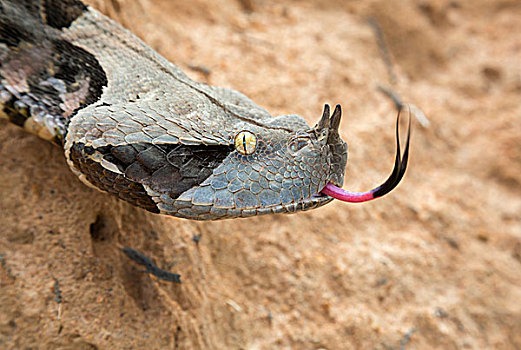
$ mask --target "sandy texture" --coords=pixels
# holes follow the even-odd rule
[[[313,124],[320,116],[324,103],[343,104],[345,115],[340,131],[350,148],[346,187],[362,191],[380,183],[390,172],[393,160],[395,112],[390,101],[375,88],[379,85],[390,86],[405,100],[423,108],[430,121],[429,127],[415,123],[410,168],[403,183],[388,197],[360,206],[335,202],[321,209],[292,216],[276,216],[202,223],[152,215],[84,186],[67,168],[62,150],[1,121],[0,127],[0,349],[521,349],[521,3],[517,0],[377,0],[363,1],[329,0],[218,0],[214,1],[154,0],[99,0],[90,3],[126,26],[196,79],[240,90],[274,114],[299,113]],[[119,250],[126,245],[149,255],[160,266],[182,274],[183,285],[161,282],[145,274]],[[391,81],[368,20],[371,16],[382,27],[397,81]],[[209,73],[193,70],[192,66],[205,67]],[[56,286],[60,287],[61,303],[57,302]]]

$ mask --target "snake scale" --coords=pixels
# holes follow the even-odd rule
[[[385,183],[369,192],[358,193],[341,190],[347,159],[347,145],[340,137],[338,130],[342,110],[338,104],[332,114],[327,104],[319,122],[311,128],[299,115],[274,116],[237,91],[194,82],[179,69],[117,23],[77,0],[1,0],[0,5],[0,117],[62,147],[71,170],[85,183],[151,212],[198,220],[210,220],[278,213],[289,213],[317,208],[336,198],[353,202],[374,199],[391,191],[402,179],[407,165],[410,125],[403,158],[400,154],[397,122],[397,152],[394,170]]]

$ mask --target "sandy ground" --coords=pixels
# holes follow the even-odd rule
[[[521,3],[517,0],[367,0],[280,0],[172,0],[98,0],[90,3],[123,24],[197,80],[238,89],[275,114],[299,113],[312,124],[319,118],[324,103],[342,103],[345,112],[340,131],[350,148],[346,188],[365,191],[385,179],[393,164],[395,111],[390,101],[375,88],[379,85],[391,87],[405,99],[423,109],[431,125],[414,124],[410,167],[403,183],[387,198],[357,206],[337,202],[307,213],[214,222],[193,222],[150,214],[86,187],[67,169],[62,150],[1,121],[0,128],[0,349],[334,349],[521,349],[521,333]],[[119,250],[126,245],[148,254],[159,266],[182,274],[182,285],[161,282],[144,273]],[[378,22],[385,38],[394,71],[390,77],[368,19]]]

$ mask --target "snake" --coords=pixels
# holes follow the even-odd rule
[[[197,82],[191,79],[181,70],[116,22],[78,0],[1,0],[0,5],[0,117],[62,148],[68,166],[83,183],[151,212],[194,220],[214,220],[280,213],[293,213],[318,208],[336,199],[348,202],[363,202],[383,196],[395,188],[403,177],[407,166],[411,123],[410,116],[404,153],[400,152],[399,115],[396,125],[396,156],[393,172],[383,184],[367,192],[353,192],[342,189],[347,161],[347,145],[338,134],[342,110],[338,104],[332,112],[327,103],[319,121],[312,127],[300,116],[294,114],[274,116],[238,91]]]

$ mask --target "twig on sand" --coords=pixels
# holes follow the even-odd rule
[[[4,255],[1,252],[0,254],[0,265],[5,271],[8,277],[9,277],[14,280],[15,279],[16,279],[14,275],[12,273],[10,269],[7,265]]]
[[[410,340],[411,337],[414,332],[416,332],[416,329],[413,328],[406,333],[401,340],[400,346],[400,350],[405,350],[405,348],[407,344]]]
[[[129,247],[123,247],[122,250],[130,259],[134,261],[140,265],[144,266],[146,270],[141,272],[149,273],[162,280],[177,283],[181,283],[180,275],[175,273],[170,272],[162,269],[153,263],[151,259],[144,255]]]
[[[58,312],[57,319],[60,320],[61,318],[62,303],[63,299],[60,288],[58,279],[53,276],[52,277],[55,282],[53,288],[53,290],[55,295],[54,300],[58,305]],[[61,329],[58,331],[61,332]]]
[[[394,84],[397,82],[397,78],[393,68],[390,53],[384,39],[384,35],[380,26],[376,19],[371,17],[368,21],[369,24],[373,30],[376,37],[378,47],[383,60],[386,67],[389,78],[392,84]]]

